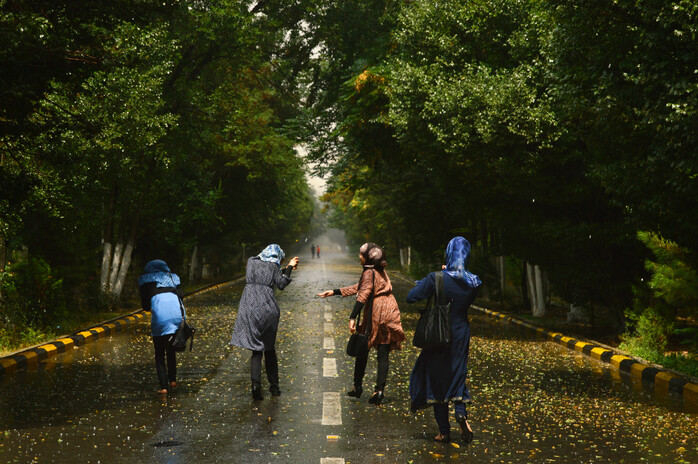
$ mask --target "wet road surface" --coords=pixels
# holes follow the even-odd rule
[[[242,285],[235,285],[188,300],[187,305],[192,324],[198,328],[193,351],[179,354],[178,388],[164,400],[154,393],[157,387],[148,322],[42,362],[38,368],[13,375],[0,382],[0,462],[183,463],[199,462],[264,463],[337,463],[528,462],[698,462],[698,413],[685,411],[679,401],[656,399],[604,363],[472,313],[470,384],[474,403],[468,408],[476,439],[468,446],[462,444],[452,417],[454,444],[433,443],[437,429],[430,409],[411,415],[407,390],[410,371],[418,352],[410,344],[419,306],[402,303],[411,285],[405,279],[393,278],[396,297],[400,303],[408,341],[401,352],[393,352],[385,400],[379,408],[367,403],[375,378],[375,351],[369,359],[363,397],[354,400],[344,394],[352,385],[353,360],[343,353],[348,336],[347,321],[354,299],[316,298],[318,291],[354,284],[361,270],[354,256],[323,253],[321,260],[303,256],[299,270],[293,272],[293,283],[277,295],[282,312],[277,347],[279,357],[282,395],[272,399],[263,374],[264,401],[252,402],[249,389],[249,351],[228,346]]]

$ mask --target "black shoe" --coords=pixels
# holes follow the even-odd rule
[[[354,387],[354,389],[348,392],[347,391],[347,395],[352,397],[359,398],[362,394],[363,389],[362,388],[361,386],[357,387]]]
[[[464,444],[469,444],[473,439],[474,434],[470,429],[467,420],[466,416],[462,415],[456,414],[455,418],[457,423],[460,425],[461,431],[461,438]]]
[[[262,394],[261,387],[259,386],[253,386],[252,389],[252,398],[255,400],[263,400],[263,396]]]
[[[375,392],[371,398],[369,399],[369,403],[377,405],[380,405],[385,395],[381,392]]]
[[[271,394],[271,395],[276,397],[280,396],[281,392],[278,386],[270,386],[269,390]]]

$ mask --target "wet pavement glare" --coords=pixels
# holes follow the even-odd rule
[[[232,285],[185,301],[192,324],[198,329],[192,351],[178,354],[178,387],[164,399],[155,393],[157,386],[148,322],[44,361],[36,368],[9,376],[0,382],[0,462],[183,463],[187,462],[274,463],[320,463],[322,458],[342,458],[348,463],[499,462],[503,463],[584,462],[698,462],[698,413],[685,409],[679,400],[656,398],[644,387],[606,364],[473,312],[471,318],[470,386],[473,402],[468,411],[475,438],[470,445],[463,444],[452,416],[452,444],[434,443],[437,428],[431,410],[409,413],[408,379],[418,351],[410,345],[420,306],[403,303],[411,283],[393,273],[394,293],[400,304],[407,340],[402,351],[392,352],[386,397],[381,407],[368,404],[376,372],[375,351],[369,359],[362,398],[354,399],[344,394],[352,386],[353,360],[343,352],[348,338],[347,320],[354,298],[317,298],[317,292],[356,283],[361,269],[353,255],[323,253],[321,260],[302,255],[293,283],[277,295],[282,312],[277,342],[282,396],[270,397],[263,374],[264,401],[252,402],[249,387],[249,352],[228,345],[243,284]],[[342,425],[323,425],[324,392],[339,392]],[[336,360],[337,376],[324,376],[323,358]],[[335,350],[325,349],[325,337],[333,338]]]

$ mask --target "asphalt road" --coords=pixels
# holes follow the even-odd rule
[[[375,375],[375,352],[369,360],[363,398],[353,399],[344,394],[352,385],[353,360],[343,353],[348,336],[347,319],[353,305],[352,298],[316,298],[318,291],[356,283],[361,269],[354,255],[323,253],[321,260],[304,256],[290,286],[277,294],[282,312],[277,348],[280,366],[282,396],[273,399],[268,393],[264,375],[265,400],[253,403],[249,388],[249,352],[228,345],[242,285],[234,285],[187,301],[191,321],[198,329],[193,351],[179,355],[179,387],[165,399],[154,394],[157,387],[148,322],[42,362],[37,368],[10,376],[0,382],[0,462],[180,463],[383,463],[490,462],[515,463],[698,462],[698,415],[683,410],[679,401],[658,399],[608,365],[476,314],[471,316],[472,335],[470,384],[474,402],[469,411],[476,439],[467,447],[458,440],[457,425],[452,420],[454,444],[433,443],[437,429],[430,410],[411,415],[407,390],[410,371],[418,352],[410,344],[419,306],[403,303],[410,283],[394,277],[395,294],[401,306],[408,341],[401,352],[393,352],[385,401],[379,407],[367,403]]]

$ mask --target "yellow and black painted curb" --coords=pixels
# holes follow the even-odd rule
[[[621,371],[629,374],[645,383],[653,384],[655,393],[661,395],[681,396],[687,403],[698,404],[698,384],[683,377],[636,360],[607,348],[566,336],[560,333],[551,331],[506,314],[473,305],[473,309],[499,320],[536,333],[542,337],[589,356],[602,362],[608,363]]]
[[[147,318],[149,311],[140,310],[135,312],[104,322],[90,328],[65,337],[0,358],[0,380],[17,370],[36,366],[40,361],[75,348],[95,340],[120,331],[125,328],[141,322]],[[236,283],[244,277],[238,277],[232,280],[221,283],[210,285],[186,294],[184,300]]]

